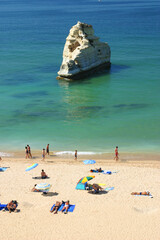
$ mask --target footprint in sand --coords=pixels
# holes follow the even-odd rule
[[[23,202],[22,205],[27,208],[30,208],[34,205],[28,202]]]
[[[158,208],[154,208],[146,209],[147,208],[143,209],[133,207],[135,208],[133,208],[136,212],[143,213],[150,213],[150,214],[158,211],[159,209]]]

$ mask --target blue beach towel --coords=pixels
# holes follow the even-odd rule
[[[114,187],[108,187],[104,189],[107,191],[109,191],[114,189]]]
[[[150,194],[148,195],[133,195],[136,196],[147,196],[151,198],[152,198],[154,197]]]
[[[111,174],[118,173],[118,171],[112,171],[114,172],[111,171],[105,170],[104,169],[103,174]]]
[[[7,170],[7,168],[3,167],[1,167],[0,170],[0,172],[3,172]]]
[[[100,172],[97,171],[97,170],[93,170],[90,172],[99,173],[103,173],[104,171],[103,170]]]
[[[75,208],[75,205],[69,205],[68,213],[69,212],[73,212]],[[63,208],[65,204],[62,204],[58,210],[59,211],[61,211]],[[55,205],[55,204],[51,207],[51,212],[52,210]]]
[[[7,204],[0,204],[0,212],[3,208],[4,209],[7,211],[9,211],[7,207]],[[19,204],[16,204],[16,208],[18,205]]]
[[[0,211],[8,206],[7,205],[7,204],[0,204]]]

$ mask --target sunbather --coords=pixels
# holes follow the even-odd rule
[[[91,169],[90,172],[96,172],[94,171],[98,172],[102,172],[104,171],[100,168],[97,169],[97,167],[95,170]]]
[[[93,184],[92,186],[91,184],[92,190],[95,190],[92,192],[96,193],[99,193],[100,189],[102,191],[104,189],[97,184]]]
[[[144,191],[146,192],[132,192],[131,195],[145,195],[149,196],[150,194],[150,192],[148,191]]]
[[[56,203],[52,210],[50,210],[51,214],[53,211],[55,215],[56,214],[57,214],[58,209],[59,209],[62,204],[62,202],[56,201]],[[55,211],[56,212],[54,212],[54,211]]]
[[[64,213],[66,214],[68,212],[69,204],[69,199],[66,203],[65,201],[65,204],[61,211],[61,212],[66,211]]]
[[[41,177],[43,179],[44,179],[48,177],[42,168]]]
[[[33,188],[30,190],[33,192],[39,192],[41,191],[35,188],[37,184],[35,184]]]
[[[7,204],[6,209],[10,210],[9,211],[9,213],[10,213],[16,210],[18,204],[17,201],[13,201],[13,199],[11,202]]]

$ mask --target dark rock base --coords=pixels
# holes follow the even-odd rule
[[[57,79],[72,80],[78,80],[83,79],[87,77],[98,73],[102,73],[105,70],[110,69],[111,63],[109,62],[105,62],[107,63],[104,63],[89,70],[83,71],[80,72],[74,75],[68,77],[66,76],[61,75],[57,76]]]

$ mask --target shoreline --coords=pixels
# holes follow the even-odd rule
[[[96,160],[96,165],[118,165],[129,165],[129,166],[133,165],[138,166],[142,164],[142,166],[149,166],[153,167],[160,168],[160,154],[134,153],[120,153],[118,161],[114,160],[114,153],[109,153],[89,154],[79,154],[78,152],[78,157],[76,161],[74,158],[74,154],[68,153],[70,154],[58,154],[62,152],[60,151],[58,152],[54,151],[50,151],[50,156],[46,155],[46,157],[44,161],[42,161],[42,154],[41,150],[35,150],[31,151],[33,157],[28,159],[25,158],[25,152],[21,150],[21,151],[8,152],[4,152],[2,153],[7,155],[6,156],[2,156],[2,161],[1,159],[0,164],[6,162],[22,162],[31,163],[31,164],[36,162],[38,163],[53,164],[51,163],[56,164],[60,163],[62,164],[66,163],[76,165],[82,164],[84,160],[88,159],[92,159]],[[93,166],[91,163],[90,168],[94,168],[94,164]]]

